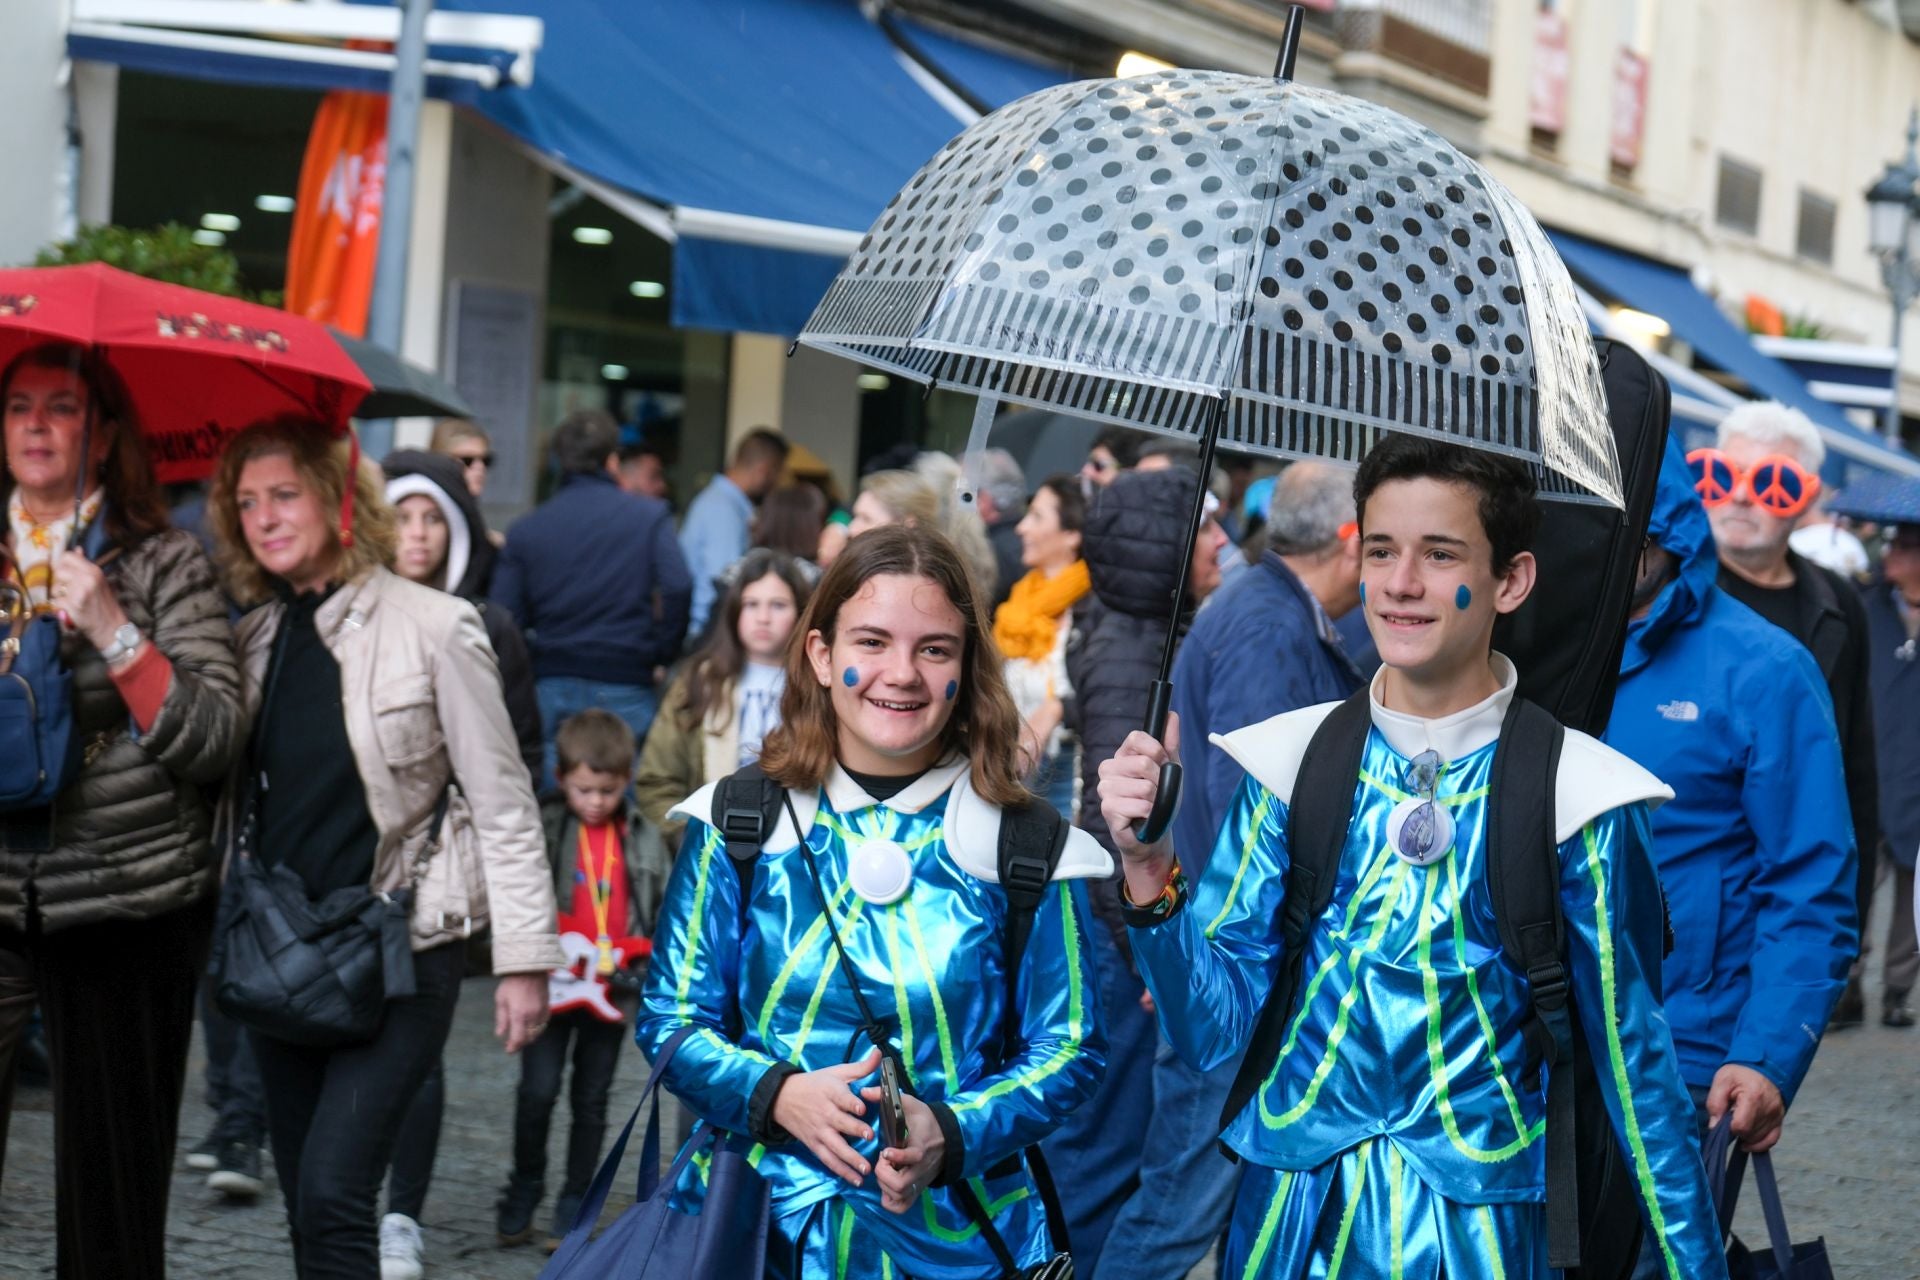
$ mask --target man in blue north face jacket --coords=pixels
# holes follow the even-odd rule
[[[1653,847],[1676,938],[1664,967],[1665,1007],[1686,1082],[1711,1122],[1731,1108],[1735,1133],[1754,1151],[1776,1143],[1785,1111],[1808,1068],[1857,948],[1854,840],[1831,701],[1811,655],[1797,641],[1715,587],[1717,559],[1708,523],[1676,442],[1664,461],[1612,718],[1604,740],[1671,785],[1676,797],[1653,815]]]

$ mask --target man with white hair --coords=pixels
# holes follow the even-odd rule
[[[1697,488],[1707,507],[1721,566],[1717,582],[1724,591],[1799,639],[1814,656],[1831,695],[1845,767],[1849,805],[1859,857],[1857,903],[1860,921],[1866,921],[1874,883],[1879,830],[1874,728],[1872,721],[1867,616],[1858,593],[1846,579],[1794,552],[1788,544],[1797,521],[1818,498],[1825,446],[1814,424],[1800,411],[1775,401],[1742,404],[1720,422],[1717,448],[1697,450],[1687,456]],[[1858,960],[1830,1025],[1836,1028],[1857,1025],[1865,1017]]]
[[[1360,600],[1360,551],[1351,471],[1304,460],[1290,465],[1273,487],[1268,510],[1268,551],[1229,580],[1198,614],[1177,655],[1173,675],[1186,771],[1183,798],[1172,829],[1176,847],[1203,867],[1244,770],[1209,738],[1302,708],[1349,697],[1365,680],[1346,653],[1331,619],[1353,610]],[[1185,1064],[1163,1039],[1153,1065],[1153,1101],[1137,1188],[1121,1208],[1101,1255],[1099,1275],[1118,1280],[1182,1275],[1200,1260],[1225,1228],[1238,1182],[1238,1169],[1218,1149],[1219,1118],[1238,1068],[1237,1059],[1203,1073]]]

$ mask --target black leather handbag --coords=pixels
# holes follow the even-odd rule
[[[352,885],[312,899],[299,875],[285,866],[266,866],[257,859],[259,776],[250,768],[245,801],[235,830],[236,845],[225,882],[210,968],[217,1008],[235,1021],[275,1040],[312,1047],[331,1047],[369,1041],[379,1030],[388,1000],[414,994],[416,987],[409,931],[413,895],[426,866],[438,848],[451,797],[451,783],[437,803],[426,844],[412,866],[408,886],[390,893]],[[284,647],[284,627],[274,646],[255,742],[262,740]]]

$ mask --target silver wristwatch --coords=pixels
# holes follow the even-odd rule
[[[109,666],[125,658],[137,648],[143,637],[138,627],[129,621],[117,628],[109,645],[100,651],[102,658]]]

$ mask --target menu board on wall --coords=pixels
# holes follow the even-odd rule
[[[493,460],[485,502],[490,520],[525,509],[533,500],[536,475],[532,457],[535,432],[533,408],[538,352],[540,299],[532,291],[465,280],[451,282],[444,367],[490,437]]]

